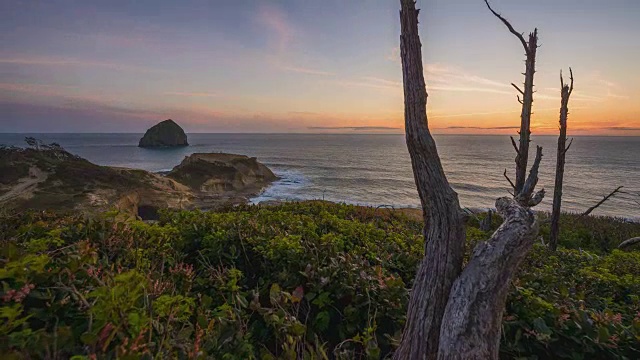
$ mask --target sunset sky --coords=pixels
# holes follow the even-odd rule
[[[0,5],[0,132],[141,132],[154,123],[171,117],[190,132],[403,132],[402,76],[399,55],[399,2],[386,0],[192,1],[29,1],[3,0]],[[569,133],[574,134],[640,135],[640,0],[492,0],[492,5],[523,33],[539,28],[540,40],[532,132],[539,134],[557,134],[561,69],[574,68],[576,88],[570,103]],[[517,39],[488,11],[482,0],[419,0],[421,30],[429,103],[430,126],[435,133],[514,133],[519,123],[520,106],[510,82],[522,83],[524,51]]]

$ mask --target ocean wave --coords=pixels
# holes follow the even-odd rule
[[[303,187],[309,182],[302,173],[294,170],[275,170],[274,172],[280,179],[274,182],[257,196],[248,200],[253,204],[257,204],[261,202],[272,200],[296,200],[300,199],[299,195],[294,195],[294,191]]]

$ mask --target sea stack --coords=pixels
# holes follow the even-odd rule
[[[162,147],[175,147],[188,146],[187,137],[184,131],[177,123],[170,119],[168,119],[159,123],[148,129],[139,142],[139,147],[147,148]]]

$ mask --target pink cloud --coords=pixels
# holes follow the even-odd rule
[[[258,13],[258,21],[270,31],[270,35],[275,45],[278,52],[285,52],[294,36],[294,29],[287,20],[286,15],[283,11],[272,4],[262,3]]]

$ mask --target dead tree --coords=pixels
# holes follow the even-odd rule
[[[406,322],[400,346],[394,354],[394,359],[497,359],[501,321],[509,284],[520,263],[533,244],[537,231],[537,223],[529,207],[539,203],[544,195],[544,190],[534,194],[542,151],[539,147],[528,178],[524,180],[514,199],[501,198],[496,201],[496,208],[505,221],[486,243],[478,245],[465,269],[461,271],[465,238],[464,225],[464,214],[459,204],[457,195],[448,182],[437,153],[436,145],[429,131],[426,110],[427,96],[424,80],[420,39],[418,33],[418,11],[415,7],[415,0],[400,0],[401,44],[405,108],[406,141],[411,158],[415,181],[421,201],[425,225],[425,255],[416,275],[410,297]],[[528,143],[521,150],[528,151]],[[528,125],[523,127],[528,135]]]
[[[529,147],[531,133],[530,129],[533,101],[536,54],[538,46],[537,28],[530,34],[527,42],[523,35],[515,30],[511,24],[503,17],[491,8],[488,0],[485,0],[486,5],[495,16],[502,21],[511,33],[516,36],[524,47],[526,59],[525,64],[525,74],[524,89],[522,89],[514,83],[510,84],[520,93],[517,95],[518,101],[522,104],[521,117],[521,121],[519,146],[511,136],[511,141],[516,153],[516,180],[514,185],[510,179],[509,182],[513,187],[516,197],[521,193],[524,186],[527,174]],[[505,170],[505,177],[508,178]]]
[[[586,216],[590,215],[593,211],[604,203],[612,197],[621,192],[620,190],[624,187],[620,186],[617,188],[609,194],[603,197],[604,198],[595,205],[591,207],[581,214],[580,216]]]
[[[561,88],[561,103],[559,124],[560,132],[558,140],[556,169],[553,204],[551,220],[550,239],[550,249],[556,250],[558,241],[562,194],[565,160],[566,154],[572,144],[573,138],[567,147],[566,145],[567,137],[567,129],[568,107],[569,98],[573,90],[574,80],[572,71],[570,67],[570,85],[564,83],[562,72],[560,72]]]
[[[394,359],[435,359],[437,354],[442,317],[448,300],[452,284],[461,271],[465,239],[464,215],[459,203],[457,193],[451,188],[445,175],[438,155],[435,142],[429,131],[426,110],[427,96],[423,72],[421,45],[418,32],[418,11],[413,0],[401,0],[401,30],[400,45],[402,62],[404,90],[406,142],[411,159],[414,176],[422,207],[424,220],[425,256],[416,275],[408,307],[408,312],[401,345],[394,355]]]

